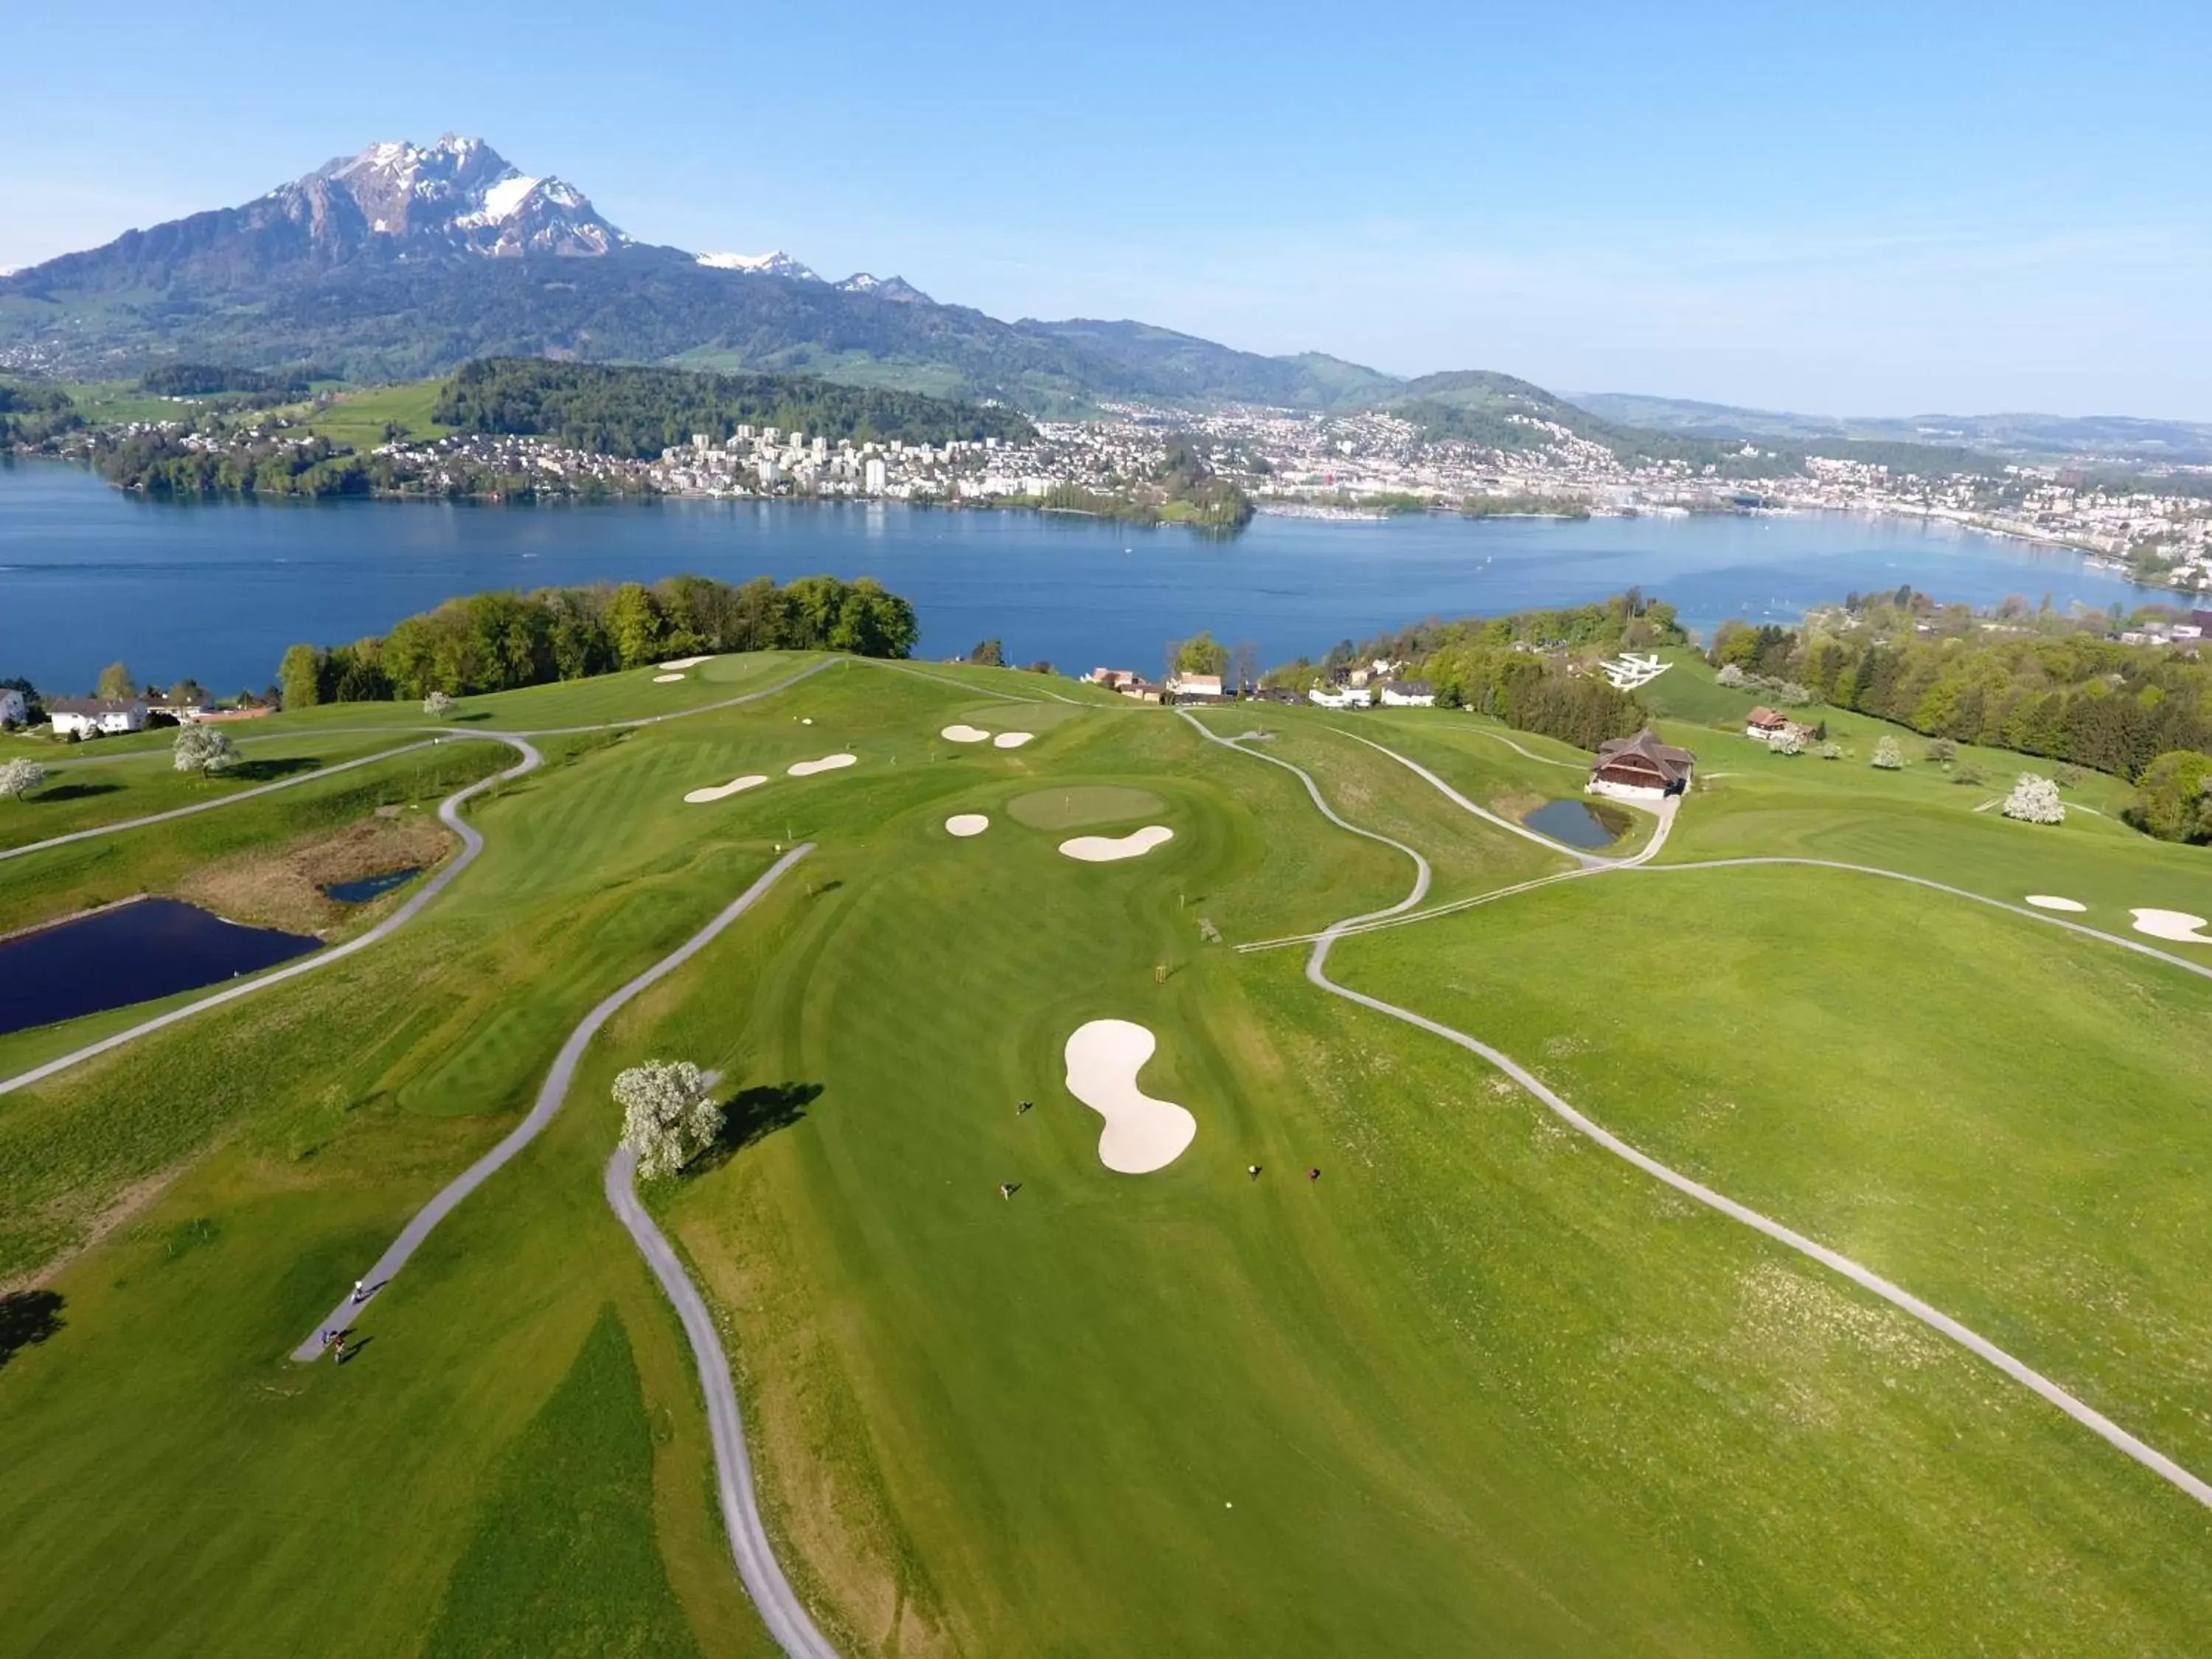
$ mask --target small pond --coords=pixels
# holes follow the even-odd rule
[[[326,884],[322,890],[330,898],[348,904],[361,904],[381,896],[407,884],[421,873],[421,866],[411,866],[348,881]]]
[[[1592,849],[1606,848],[1619,839],[1631,827],[1631,822],[1620,810],[1572,798],[1555,799],[1527,814],[1522,821],[1531,829],[1552,839],[1576,848]]]
[[[112,908],[0,942],[0,1035],[170,995],[270,967],[317,948],[320,942],[310,937],[234,924],[190,905],[167,899],[149,899]]]

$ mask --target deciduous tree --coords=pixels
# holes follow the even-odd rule
[[[653,1061],[623,1070],[614,1081],[613,1098],[625,1111],[622,1145],[637,1152],[639,1173],[650,1179],[676,1173],[717,1139],[724,1122],[723,1109],[708,1097],[707,1079],[698,1067],[689,1061]]]

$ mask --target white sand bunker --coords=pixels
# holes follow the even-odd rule
[[[658,665],[665,672],[680,673],[712,659],[709,655],[696,655],[672,660]]]
[[[2046,895],[2028,895],[2025,902],[2031,906],[2047,910],[2071,913],[2084,913],[2087,907],[2082,903],[2065,897]]]
[[[1006,732],[999,734],[992,739],[994,747],[1004,750],[1017,749],[1033,740],[1035,734],[1028,732]]]
[[[1173,831],[1164,825],[1149,825],[1121,836],[1089,836],[1075,837],[1060,843],[1059,850],[1064,854],[1080,860],[1091,862],[1115,861],[1144,855],[1156,847],[1173,838]]]
[[[653,684],[667,684],[684,681],[687,677],[684,672],[664,672],[653,676]]]
[[[2166,909],[2137,908],[2131,910],[2134,928],[2138,932],[2164,939],[2184,942],[2212,944],[2212,936],[2201,932],[2207,925],[2206,919],[2191,914]]]
[[[1127,1021],[1103,1018],[1083,1024],[1068,1038],[1065,1049],[1067,1090],[1106,1120],[1098,1146],[1099,1159],[1109,1169],[1124,1173],[1150,1173],[1176,1161],[1194,1139],[1197,1127],[1194,1116],[1181,1105],[1146,1097],[1137,1086],[1137,1075],[1156,1050],[1156,1039],[1146,1027]]]
[[[971,837],[983,833],[988,827],[990,820],[987,815],[977,813],[956,814],[945,820],[945,828],[948,833],[957,837]]]
[[[988,740],[991,734],[986,730],[964,724],[955,724],[942,729],[941,735],[946,739],[956,743],[969,744],[980,743]]]
[[[817,760],[796,763],[787,768],[788,776],[803,777],[852,766],[857,763],[857,757],[848,753],[831,755]]]
[[[720,786],[702,787],[688,792],[684,798],[687,804],[707,804],[720,800],[770,781],[767,775],[747,775]]]

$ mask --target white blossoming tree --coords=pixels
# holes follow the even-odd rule
[[[16,758],[0,763],[0,799],[20,800],[46,782],[48,775],[46,768],[35,761]]]
[[[1844,757],[1844,750],[1840,744],[1832,740],[1821,744],[1818,751],[1820,758],[1830,761],[1841,760]]]
[[[1904,762],[1899,745],[1893,736],[1885,736],[1877,740],[1870,763],[1873,767],[1881,769],[1902,769]]]
[[[1716,675],[1717,684],[1723,687],[1738,688],[1747,684],[1747,678],[1741,667],[1734,662],[1722,665]]]
[[[1805,743],[1802,734],[1792,726],[1786,727],[1770,740],[1768,746],[1771,752],[1786,756],[1800,756],[1805,751]]]
[[[639,1173],[649,1179],[675,1174],[719,1136],[724,1123],[723,1108],[708,1097],[708,1082],[699,1068],[689,1061],[652,1061],[619,1073],[613,1086],[613,1098],[625,1110],[622,1145],[637,1152]]]
[[[436,719],[449,718],[454,712],[457,705],[454,698],[442,690],[433,690],[423,700],[422,709],[425,714]]]
[[[2033,773],[2019,774],[2013,789],[2000,809],[2007,817],[2033,823],[2055,824],[2063,822],[2066,812],[2057,785],[2051,779]]]
[[[204,776],[222,772],[237,764],[243,758],[227,732],[198,723],[179,727],[172,752],[174,769],[181,772],[196,772]]]

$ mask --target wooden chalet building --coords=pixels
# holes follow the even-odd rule
[[[1663,743],[1650,727],[1632,738],[1611,739],[1601,744],[1587,787],[1589,792],[1629,799],[1654,800],[1686,792],[1694,776],[1695,757],[1691,752]]]

